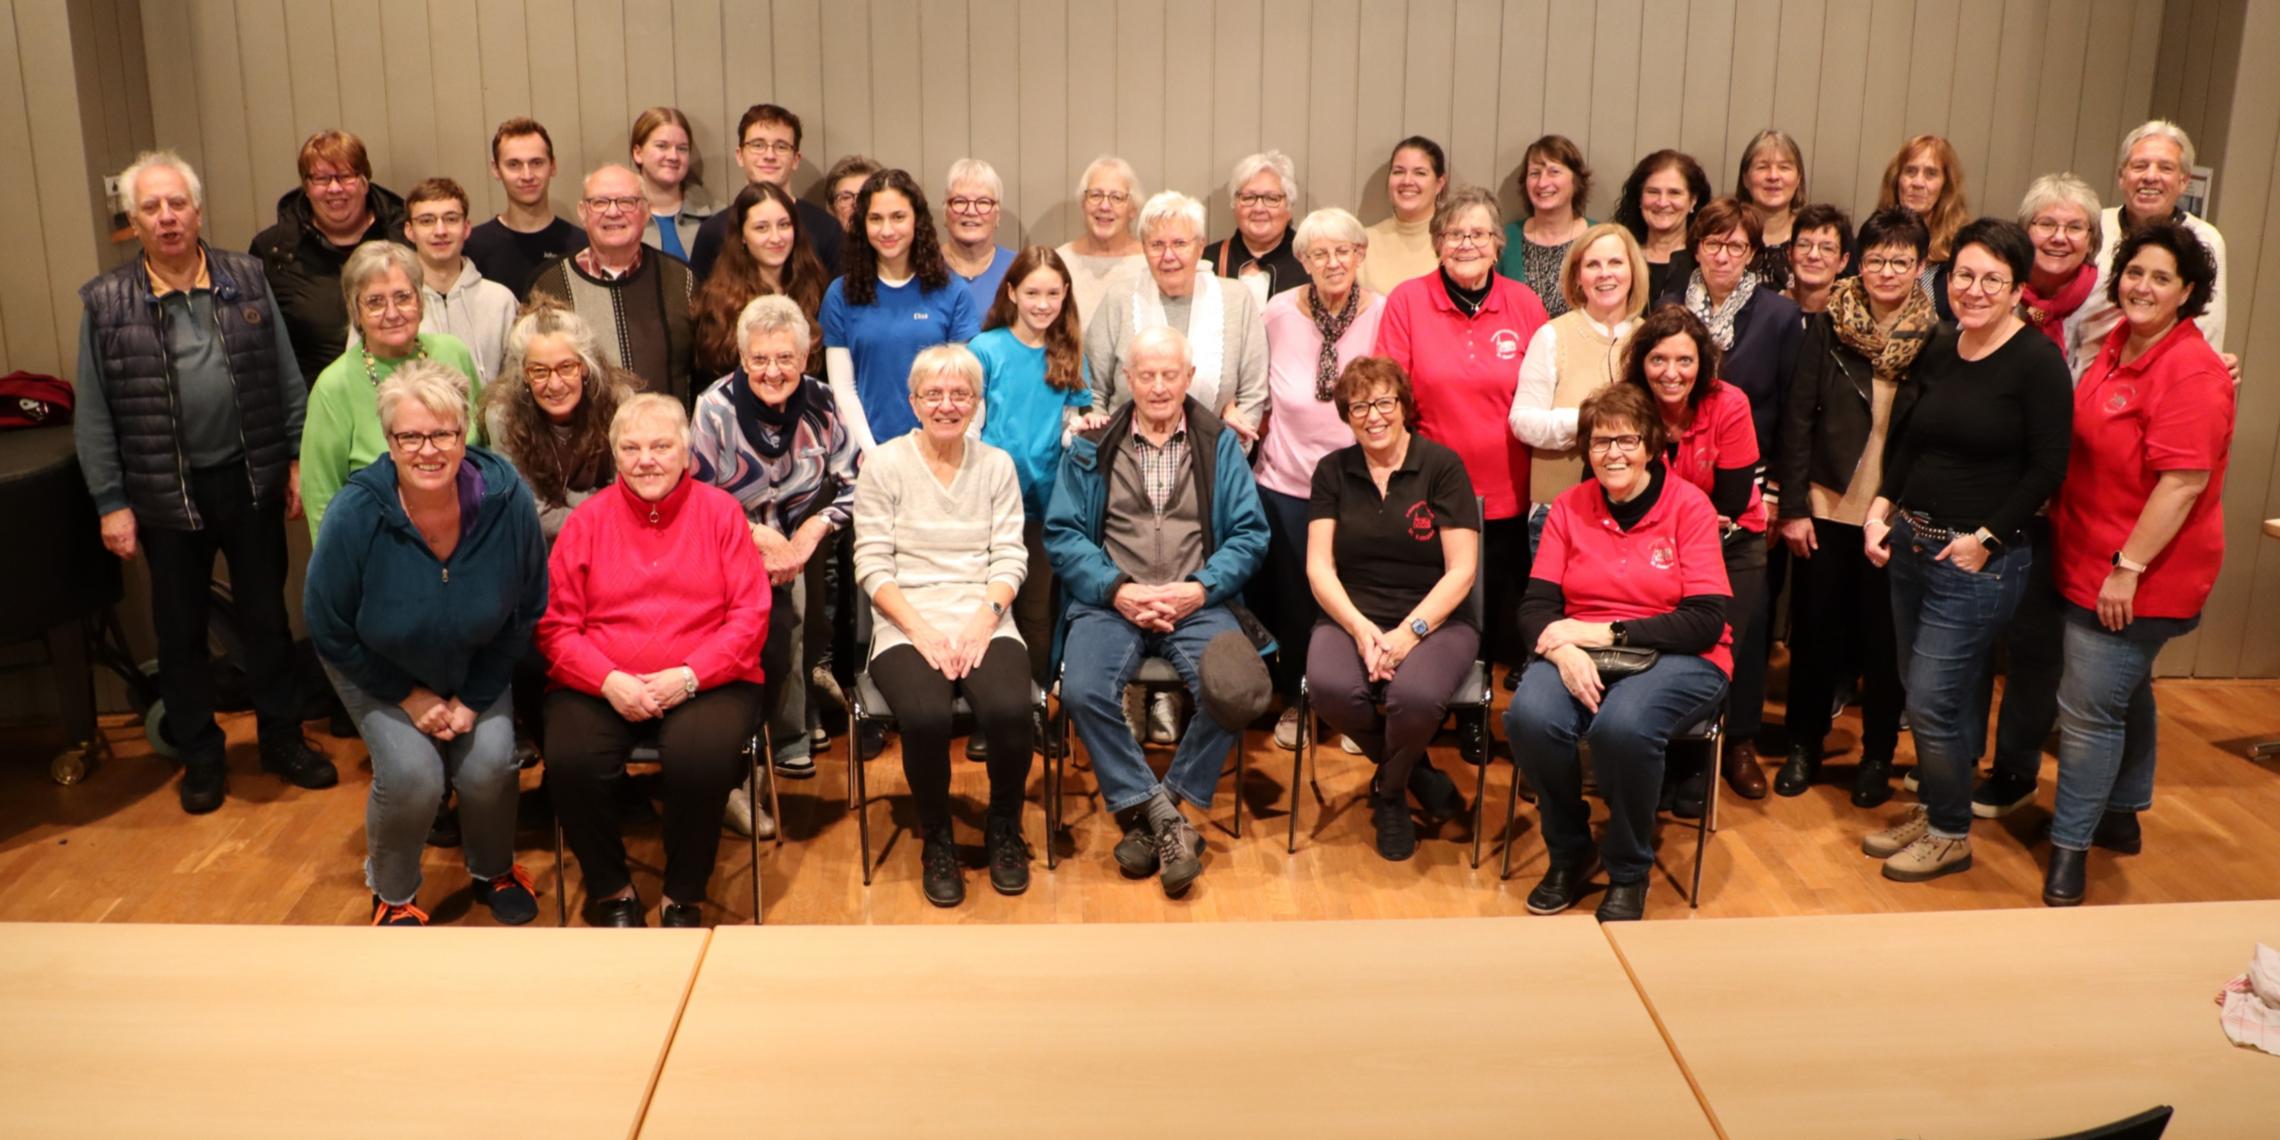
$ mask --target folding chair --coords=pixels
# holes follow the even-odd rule
[[[1699,908],[1701,893],[1701,880],[1709,835],[1717,829],[1720,800],[1721,769],[1725,739],[1726,697],[1722,694],[1716,705],[1705,716],[1671,736],[1670,745],[1691,744],[1707,745],[1709,753],[1705,775],[1705,804],[1701,816],[1693,822],[1697,835],[1697,847],[1688,897],[1690,908]],[[1508,798],[1500,881],[1511,878],[1512,829],[1516,821],[1519,782],[1516,775],[1513,794]]]
[[[783,842],[783,822],[774,774],[766,760],[767,750],[765,735],[761,725],[756,725],[742,748],[748,764],[747,788],[756,791],[765,771],[771,817],[778,821],[774,843],[780,848]],[[553,811],[550,797],[549,806],[553,819],[554,843],[557,865],[557,892],[558,926],[567,926],[567,886],[569,871],[565,856],[565,840],[559,813]],[[747,838],[751,859],[753,925],[764,922],[762,906],[763,896],[759,858],[759,841],[756,828]],[[629,771],[635,765],[658,765],[661,759],[655,740],[641,740],[629,751],[626,766]],[[760,719],[764,725],[766,715],[764,710]]]
[[[1493,672],[1486,659],[1476,659],[1473,669],[1462,678],[1446,702],[1448,711],[1458,716],[1477,715],[1484,754],[1476,769],[1476,788],[1471,812],[1473,839],[1470,865],[1477,870],[1481,859],[1481,830],[1486,774],[1494,756],[1486,754],[1493,739],[1490,728]],[[1288,853],[1295,854],[1300,806],[1300,782],[1302,773],[1320,805],[1328,806],[1313,775],[1314,753],[1317,738],[1309,688],[1302,669],[1298,710],[1299,735],[1294,752],[1291,786],[1292,806],[1289,820]],[[1476,543],[1476,571],[1469,604],[1477,622],[1485,612],[1485,543]],[[1476,513],[1484,502],[1476,495]],[[1382,716],[1382,694],[1376,703]],[[1515,764],[1515,789],[1520,781]]]
[[[856,726],[869,722],[889,731],[900,731],[889,701],[875,683],[866,663],[874,621],[873,607],[867,597],[857,599],[854,644],[858,653],[867,655],[865,665],[858,673],[850,695],[852,717]],[[872,882],[874,869],[868,812],[870,801],[867,790],[866,763],[857,755],[851,741],[859,737],[859,728],[850,731],[851,745],[849,755],[850,806],[858,818],[862,852],[863,882],[867,888]],[[1037,739],[1046,743],[1048,769],[1047,784],[1051,788],[1055,743],[1050,734],[1045,690],[1031,682],[1030,702]],[[953,722],[972,725],[970,705],[961,694],[952,702]],[[1049,867],[1053,864],[1049,799],[1047,843]]]
[[[1065,777],[1062,766],[1071,754],[1071,729],[1066,707],[1056,706],[1049,723],[1052,746],[1048,749],[1046,780],[1046,807],[1048,834],[1048,869],[1057,866],[1057,855],[1051,841],[1060,834]],[[1127,685],[1140,687],[1144,699],[1151,700],[1159,693],[1187,693],[1186,684],[1178,670],[1169,660],[1158,657],[1144,657]],[[1236,784],[1232,836],[1240,838],[1244,812],[1241,789],[1247,773],[1247,749],[1243,734],[1238,733],[1232,746]]]

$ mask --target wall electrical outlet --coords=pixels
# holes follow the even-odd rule
[[[107,202],[116,202],[119,192],[119,180],[116,175],[104,176],[103,183],[103,193]]]

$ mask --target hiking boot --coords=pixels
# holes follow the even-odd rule
[[[1027,843],[1018,817],[1003,817],[992,814],[985,819],[985,845],[991,886],[1002,895],[1012,896],[1024,893],[1030,884],[1030,864],[1034,856]]]
[[[1205,844],[1201,836],[1184,818],[1155,830],[1154,835],[1162,888],[1168,898],[1178,898],[1186,892],[1203,870],[1200,857]]]
[[[1921,882],[1969,869],[1972,864],[1972,855],[1968,838],[1945,838],[1927,832],[1885,860],[1882,873],[1886,878],[1902,882]]]
[[[1113,857],[1123,875],[1129,878],[1142,878],[1155,874],[1159,867],[1154,836],[1145,814],[1144,808],[1136,807],[1119,814],[1123,817],[1124,832],[1113,851]]]
[[[930,831],[922,844],[922,888],[927,901],[938,907],[948,908],[958,906],[964,901],[965,893],[955,845],[948,828]]]
[[[260,766],[264,771],[278,775],[297,787],[314,790],[334,787],[338,782],[338,770],[325,754],[313,748],[296,730],[289,738],[278,742],[262,741],[260,747]]]
[[[1928,810],[1920,804],[1912,807],[1895,823],[1863,838],[1859,847],[1865,855],[1880,859],[1889,858],[1929,832]]]

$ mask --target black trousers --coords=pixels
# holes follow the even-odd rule
[[[1732,593],[1727,616],[1732,638],[1733,667],[1728,708],[1728,732],[1736,741],[1753,742],[1762,726],[1770,648],[1768,633],[1767,546],[1764,534],[1738,530],[1723,544],[1723,555]]]
[[[262,740],[284,741],[299,731],[300,704],[289,623],[283,597],[288,570],[283,501],[255,503],[246,467],[235,464],[191,472],[187,487],[204,525],[200,530],[140,528],[138,540],[149,561],[166,731],[186,764],[221,764],[226,739],[214,720],[215,694],[208,639],[211,582],[216,554],[226,558],[246,669]]]
[[[892,710],[899,729],[904,771],[917,805],[921,825],[928,834],[947,834],[951,824],[951,767],[949,754],[954,696],[964,694],[987,745],[991,814],[1017,818],[1021,812],[1033,745],[1028,656],[1015,638],[994,638],[975,669],[955,683],[927,663],[915,646],[895,645],[874,658],[869,669],[882,693],[891,693]]]
[[[1527,584],[1532,567],[1526,512],[1507,519],[1485,520],[1482,527],[1485,583],[1482,596],[1487,613],[1482,615],[1480,652],[1482,659],[1518,669],[1529,660],[1533,646],[1518,644],[1517,606]]]
[[[727,796],[745,774],[743,744],[757,722],[762,708],[760,687],[747,682],[731,682],[701,692],[652,722],[628,722],[603,698],[560,688],[548,693],[545,712],[547,784],[569,847],[578,856],[589,900],[610,897],[629,885],[615,794],[631,750],[642,739],[656,740],[664,786],[663,833],[666,857],[663,885],[666,897],[682,905],[703,901],[716,857]]]
[[[1855,662],[1862,675],[1863,730],[1862,759],[1892,759],[1905,695],[1898,672],[1888,572],[1869,563],[1863,551],[1863,528],[1823,519],[1813,519],[1817,550],[1808,558],[1795,560],[1786,733],[1792,746],[1804,746],[1818,756],[1831,725],[1830,706],[1837,684],[1851,678]]]

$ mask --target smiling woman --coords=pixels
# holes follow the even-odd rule
[[[278,199],[276,223],[255,236],[250,249],[260,259],[289,334],[303,379],[312,378],[339,356],[346,340],[350,316],[338,286],[345,261],[357,246],[376,240],[402,240],[405,213],[402,198],[372,182],[372,166],[362,139],[345,131],[329,130],[313,133],[302,145],[298,157],[299,185]]]

